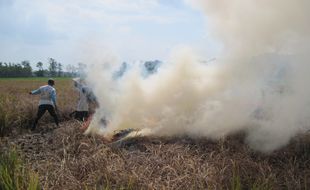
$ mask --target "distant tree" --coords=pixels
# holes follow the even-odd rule
[[[32,75],[32,68],[29,61],[26,60],[21,62],[22,68],[20,73],[19,71],[19,75],[22,77],[31,77]]]
[[[36,65],[36,68],[37,66],[39,70],[43,70],[43,63],[42,62],[38,62]]]
[[[5,77],[5,67],[3,63],[1,61],[0,63],[0,77]]]
[[[122,77],[126,71],[128,67],[128,64],[125,62],[123,62],[119,69],[113,73],[112,77],[114,78],[112,79],[117,79]]]
[[[85,69],[86,71],[87,65],[86,64],[79,62],[78,65],[77,69],[78,75],[84,77],[86,74]]]
[[[36,74],[38,77],[43,77],[44,76],[43,63],[42,62],[38,62],[36,65],[36,67],[38,68],[38,72],[37,70]]]
[[[22,65],[18,63],[19,64],[9,63],[9,69],[11,77],[23,77],[24,75],[23,69]]]
[[[157,72],[158,69],[162,63],[162,62],[158,60],[153,60],[155,61],[148,61],[144,62],[143,67],[144,65],[144,68],[142,72],[142,73],[144,77],[148,77],[148,76],[153,74]]]
[[[55,77],[57,72],[57,67],[58,65],[55,59],[51,58],[50,57],[48,61],[49,63],[49,72],[50,76]]]
[[[79,62],[78,65],[78,72],[83,72],[86,68],[87,67],[86,64]]]
[[[76,66],[69,64],[68,64],[66,68],[67,71],[71,77],[77,76],[76,75],[77,70]]]
[[[161,61],[157,60],[153,61],[146,61],[144,64],[144,66],[148,73],[152,74],[156,72],[157,72],[157,70],[159,66],[161,63]]]
[[[30,67],[30,62],[27,60],[25,60],[21,62],[21,65],[25,67]]]
[[[57,64],[58,76],[60,77],[62,74],[62,69],[63,71],[62,67],[62,64],[60,63]]]

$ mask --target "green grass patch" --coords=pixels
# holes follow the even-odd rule
[[[31,190],[35,190],[40,189],[38,175],[34,172],[25,167],[22,161],[19,157],[19,156],[15,150],[9,150],[11,151],[1,152],[0,159],[0,189],[7,190],[25,190],[23,189]]]

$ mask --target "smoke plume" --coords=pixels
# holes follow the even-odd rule
[[[198,61],[198,58],[190,48],[176,48],[171,54],[171,58],[158,69],[157,73],[145,78],[141,76],[141,69],[139,64],[132,64],[122,77],[116,80],[111,77],[119,64],[113,57],[105,57],[106,63],[96,64],[89,68],[88,80],[94,89],[99,101],[100,105],[87,132],[94,132],[108,136],[116,130],[130,128],[140,129],[146,134],[167,136],[176,135],[189,135],[193,137],[202,136],[209,138],[216,139],[241,131],[247,134],[246,140],[250,146],[257,150],[268,152],[283,146],[288,143],[290,139],[299,133],[309,130],[310,96],[310,90],[306,83],[310,80],[308,59],[309,60],[310,25],[308,24],[310,16],[310,2],[306,0],[225,0],[221,1],[213,0],[187,0],[188,4],[201,10],[206,14],[207,24],[211,29],[211,33],[223,46],[222,52],[215,62],[205,64]],[[104,116],[109,121],[106,127],[100,122]]]

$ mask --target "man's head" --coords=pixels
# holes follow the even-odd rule
[[[55,81],[54,80],[50,78],[48,81],[48,85],[53,86],[55,85]]]

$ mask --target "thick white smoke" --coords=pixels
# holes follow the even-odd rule
[[[173,52],[170,59],[159,68],[158,73],[146,78],[141,77],[141,73],[138,64],[133,65],[121,79],[115,81],[111,76],[117,62],[107,57],[107,64],[100,64],[90,67],[88,79],[93,86],[101,106],[97,111],[87,132],[95,132],[110,135],[114,130],[128,128],[137,128],[158,135],[177,135],[186,134],[194,136],[204,136],[217,139],[239,131],[244,131],[248,134],[246,140],[254,148],[266,152],[271,151],[284,145],[294,136],[298,133],[309,129],[310,97],[310,90],[307,85],[310,78],[308,61],[309,57],[310,27],[308,23],[310,16],[310,1],[304,0],[225,0],[221,1],[213,0],[189,0],[188,3],[205,11],[212,35],[223,44],[223,52],[215,63],[205,64],[201,63],[189,48],[179,48]],[[109,121],[109,125],[105,127],[99,122],[104,115]]]

